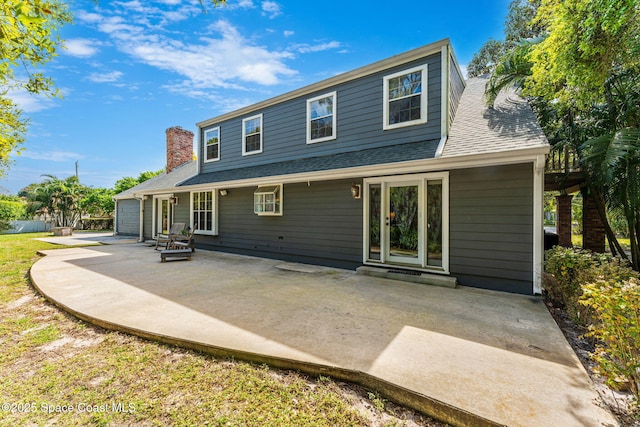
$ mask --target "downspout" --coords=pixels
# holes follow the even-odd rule
[[[533,202],[533,294],[542,294],[542,280],[544,268],[544,229],[543,225],[544,207],[544,183],[545,155],[538,155],[534,163]]]
[[[144,201],[148,197],[144,196],[139,197],[135,195],[134,196],[139,202],[139,236],[138,243],[143,243],[144,241]]]
[[[112,199],[114,202],[114,219],[113,236],[115,236],[118,234],[117,225],[117,213],[118,203],[118,199],[114,197],[112,197]]]

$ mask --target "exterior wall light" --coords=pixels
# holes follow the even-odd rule
[[[352,184],[351,187],[351,194],[353,199],[360,199],[361,197],[361,185],[359,184]]]
[[[225,189],[223,189],[219,191],[219,194],[222,196],[226,196],[228,193],[229,192]]]

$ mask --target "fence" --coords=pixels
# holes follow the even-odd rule
[[[10,222],[11,228],[1,232],[4,234],[17,234],[24,233],[43,232],[50,231],[50,222],[41,220],[14,220]]]

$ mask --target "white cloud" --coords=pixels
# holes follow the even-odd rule
[[[264,47],[255,45],[244,38],[232,24],[225,20],[219,20],[208,29],[219,34],[218,38],[202,37],[199,43],[188,43],[169,38],[163,34],[146,31],[144,27],[130,24],[120,17],[109,17],[99,24],[99,29],[112,37],[120,49],[143,63],[178,74],[187,79],[177,86],[191,89],[218,87],[242,89],[242,83],[256,83],[262,85],[271,85],[279,83],[281,78],[294,76],[297,72],[288,67],[283,61],[293,56],[289,51],[271,51]],[[91,77],[95,81],[114,81],[122,75],[117,72]]]
[[[86,58],[90,57],[98,53],[98,49],[97,46],[101,43],[94,40],[79,38],[76,39],[70,39],[66,40],[64,44],[66,49],[65,52],[67,54],[75,57]]]
[[[283,33],[284,37],[289,37],[295,34],[295,32],[294,31],[286,30]]]
[[[327,50],[340,48],[342,45],[342,43],[337,41],[333,41],[329,42],[313,45],[305,44],[295,45],[294,48],[300,53],[307,53],[318,52]]]
[[[237,2],[227,2],[226,7],[225,5],[226,9],[232,10],[240,8],[245,9],[252,9],[256,7],[253,2],[252,0],[240,0]]]
[[[21,89],[8,90],[7,95],[12,101],[18,105],[18,107],[26,113],[32,113],[52,108],[56,106],[56,100],[53,98],[49,98],[42,95],[35,95],[28,92],[24,89],[20,88]]]
[[[80,160],[86,156],[73,152],[57,151],[43,152],[33,151],[26,149],[21,153],[21,156],[27,158],[35,160],[46,160],[54,162],[64,162]]]
[[[113,72],[99,73],[91,73],[88,77],[88,79],[94,82],[99,83],[112,83],[118,81],[123,75],[123,73],[119,71],[111,71]]]
[[[102,20],[102,16],[96,13],[92,13],[84,11],[78,11],[75,15],[75,17],[82,21],[86,23],[96,23]]]
[[[272,19],[282,14],[281,7],[278,3],[271,1],[263,1],[261,5],[261,8],[263,12],[263,15],[269,15],[269,18]]]

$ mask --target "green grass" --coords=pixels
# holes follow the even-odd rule
[[[134,337],[89,326],[63,313],[49,304],[33,290],[28,279],[28,269],[38,259],[37,250],[60,247],[32,239],[38,235],[0,235],[0,384],[0,402],[14,405],[0,410],[0,426],[33,425],[115,425],[182,426],[201,425],[224,426],[333,426],[404,425],[408,413],[413,425],[435,425],[430,421],[401,408],[394,409],[376,393],[369,393],[356,387],[348,388],[326,378],[312,379],[294,372],[274,370],[264,366],[212,357],[139,339]],[[362,411],[362,401],[370,409]]]
[[[572,237],[572,243],[574,247],[582,247],[583,241],[583,235],[581,234],[573,234]],[[628,238],[618,238],[617,240],[624,249],[627,250],[630,248],[630,239]],[[606,239],[605,242],[605,248],[608,249],[608,244]]]

